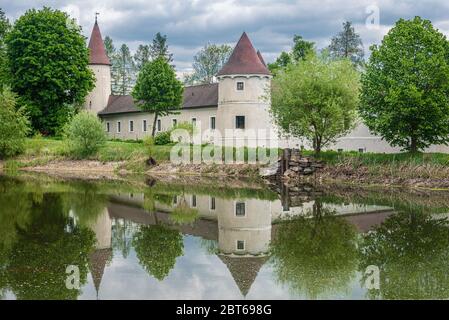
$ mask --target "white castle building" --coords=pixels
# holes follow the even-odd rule
[[[217,75],[218,83],[185,87],[182,106],[178,114],[163,116],[158,119],[156,125],[156,132],[163,132],[182,122],[189,122],[200,128],[202,139],[201,143],[211,142],[218,144],[241,146],[299,147],[311,148],[299,139],[289,139],[281,137],[269,114],[270,101],[269,92],[272,76],[265,63],[260,52],[256,51],[246,33],[243,33],[229,59]],[[121,139],[141,139],[151,134],[154,115],[140,110],[129,95],[111,95],[111,64],[106,53],[98,23],[95,22],[89,44],[90,54],[90,67],[96,76],[96,86],[87,98],[85,108],[100,117],[110,138]],[[372,135],[365,125],[361,123],[350,133],[328,149],[349,151],[394,153],[401,150],[391,146],[379,136]],[[425,151],[449,153],[449,146],[433,146]]]

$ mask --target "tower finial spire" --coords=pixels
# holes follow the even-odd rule
[[[99,12],[95,12],[95,23],[97,23],[97,18],[100,13]]]

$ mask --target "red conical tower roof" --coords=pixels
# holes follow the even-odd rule
[[[228,61],[219,72],[217,75],[218,76],[240,74],[257,74],[270,75],[269,71],[259,57],[256,51],[246,33],[244,32],[242,35]]]
[[[89,64],[105,65],[111,65],[111,64],[107,55],[99,27],[97,21],[95,22],[90,39],[89,43],[90,55]]]
[[[263,64],[265,66],[267,66],[262,56],[260,51],[258,49],[257,54],[260,60]]]

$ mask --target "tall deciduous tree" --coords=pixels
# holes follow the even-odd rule
[[[144,65],[143,69],[139,73],[137,81],[132,93],[133,97],[137,104],[142,110],[154,113],[154,119],[152,131],[152,136],[155,136],[156,125],[158,117],[170,114],[176,113],[180,107],[182,102],[183,88],[182,84],[176,77],[174,70],[162,56]]]
[[[114,93],[122,95],[126,95],[130,93],[134,85],[135,79],[135,67],[132,55],[129,48],[126,44],[122,44],[118,51],[113,60],[113,85],[116,81],[117,85],[114,89]]]
[[[232,48],[228,45],[224,45],[206,44],[194,57],[194,61],[192,65],[194,70],[192,74],[185,77],[185,84],[204,84],[213,83],[215,80],[215,76],[227,61],[229,57],[232,52]]]
[[[173,54],[170,53],[168,49],[167,39],[167,35],[162,35],[159,31],[155,36],[151,45],[150,46],[150,55],[153,60],[162,57],[169,63],[173,62]]]
[[[430,21],[417,17],[412,20],[399,20],[384,38],[380,46],[374,45],[365,74],[362,77],[362,89],[360,109],[360,113],[370,130],[380,135],[393,146],[398,146],[413,153],[434,144],[447,144],[449,140],[449,43],[443,34],[434,29]]]
[[[16,108],[16,95],[10,91],[10,89],[6,87],[0,87],[0,159],[15,155],[22,152],[25,147],[25,139],[30,130],[30,123],[28,118],[24,113],[24,108]]]
[[[360,36],[360,35],[356,33],[354,28],[351,22],[347,21],[343,23],[343,30],[336,35],[336,36],[332,38],[329,48],[330,53],[333,58],[348,58],[352,61],[354,65],[359,66],[363,65],[364,51],[363,43]]]
[[[43,132],[52,134],[67,121],[68,116],[73,112],[73,106],[82,105],[86,96],[93,88],[93,74],[88,67],[89,55],[85,40],[81,33],[81,29],[74,23],[67,23],[70,18],[66,13],[48,8],[40,10],[31,9],[17,20],[13,28],[6,38],[11,77],[11,84],[14,91],[19,94],[22,103],[26,104],[34,128]]]
[[[150,53],[150,46],[148,45],[143,45],[141,44],[136,51],[135,55],[134,53],[134,57],[135,65],[137,70],[140,71],[145,63],[149,62],[151,58]]]
[[[304,138],[312,144],[316,154],[319,154],[322,148],[331,144],[338,138],[346,134],[353,128],[356,117],[356,109],[358,102],[359,75],[348,60],[335,60],[322,59],[314,55],[310,55],[306,59],[292,66],[273,79],[271,96],[272,100],[271,111],[275,121],[285,134]]]
[[[6,35],[10,29],[10,25],[9,21],[6,17],[6,16],[4,12],[0,7],[0,89],[5,84],[9,82],[8,68],[5,39]]]
[[[112,39],[108,36],[106,36],[104,40],[104,44],[106,52],[111,64],[111,93],[115,95],[120,94],[119,89],[119,78],[117,62],[117,51],[114,44]]]
[[[292,50],[289,52],[282,51],[280,55],[275,62],[268,64],[268,67],[273,74],[276,74],[278,70],[285,69],[288,65],[292,63],[296,63],[306,58],[310,54],[315,51],[314,45],[315,46],[314,42],[304,40],[302,36],[298,35],[294,35],[293,42]]]

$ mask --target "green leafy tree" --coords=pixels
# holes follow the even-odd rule
[[[66,13],[48,8],[40,10],[31,9],[18,19],[6,38],[11,77],[12,90],[17,93],[22,101],[26,106],[32,122],[33,128],[44,133],[54,134],[67,120],[74,106],[82,105],[86,96],[94,87],[94,76],[88,67],[89,59],[89,54],[84,38],[81,33],[81,28],[74,23],[68,23],[70,18]]]
[[[96,116],[86,111],[83,111],[76,115],[64,128],[64,136],[74,157],[84,158],[94,154],[106,143],[106,134],[102,123]]]
[[[6,17],[4,12],[0,7],[0,89],[4,85],[9,83],[9,74],[5,42],[5,38],[11,27],[9,21]]]
[[[269,63],[268,66],[269,70],[275,75],[279,70],[284,70],[289,64],[298,62],[305,59],[308,55],[313,54],[315,50],[314,46],[315,46],[314,42],[307,41],[303,39],[303,37],[298,35],[294,35],[293,42],[293,46],[291,51],[287,52],[283,51],[274,63]]]
[[[192,74],[186,76],[184,82],[187,84],[209,84],[215,82],[215,77],[216,75],[228,60],[232,52],[232,48],[228,45],[224,45],[206,44],[194,57],[194,61],[192,65],[194,70]]]
[[[110,61],[111,65],[111,93],[114,95],[119,95],[121,94],[120,87],[119,82],[120,84],[120,72],[119,74],[120,67],[119,60],[116,47],[115,46],[112,39],[108,36],[106,36],[104,40],[104,42],[106,53]]]
[[[166,277],[176,264],[176,260],[178,257],[183,255],[183,239],[181,234],[177,230],[173,230],[163,225],[154,225],[152,226],[142,226],[139,231],[135,234],[133,241],[133,245],[140,263],[152,276],[161,281]]]
[[[115,56],[113,67],[113,81],[117,83],[117,87],[112,91],[121,95],[127,95],[131,92],[134,85],[135,77],[135,68],[134,61],[129,48],[126,44],[122,44]]]
[[[335,216],[335,212],[322,207],[321,203],[317,200],[312,211],[305,215],[279,224],[277,236],[272,243],[272,261],[275,272],[280,282],[289,286],[295,293],[305,295],[306,298],[316,299],[331,294],[337,294],[347,291],[350,283],[355,277],[357,266],[357,230],[343,218]]]
[[[28,118],[25,114],[24,108],[16,108],[16,96],[8,87],[0,88],[0,158],[10,157],[19,153],[23,152],[25,145],[25,139],[30,130],[30,122]]]
[[[154,118],[152,132],[154,138],[158,117],[176,113],[182,104],[183,88],[182,83],[177,79],[174,70],[164,58],[158,58],[146,64],[145,64],[138,77],[136,84],[132,93],[134,99],[140,108],[145,111],[154,113]]]
[[[136,67],[138,71],[142,70],[143,67],[145,63],[149,62],[151,58],[150,51],[150,46],[148,45],[144,45],[140,44],[134,55],[134,59]]]
[[[152,60],[155,60],[162,57],[163,58],[169,63],[173,62],[173,54],[170,53],[168,49],[167,39],[167,35],[162,35],[159,31],[155,36],[151,45],[150,46],[150,56]]]
[[[271,110],[274,120],[285,134],[303,138],[312,143],[316,154],[319,154],[322,148],[331,144],[338,138],[346,134],[353,128],[356,117],[356,109],[358,102],[359,75],[348,60],[329,61],[310,54],[307,59],[297,63],[273,79],[271,96],[272,100]]]
[[[103,42],[104,42],[104,44],[106,52],[107,55],[111,62],[116,53],[116,49],[112,39],[108,36],[106,36]]]
[[[380,272],[380,290],[374,289],[368,291],[368,296],[372,298],[393,299],[449,299],[449,276],[447,272],[449,265],[449,222],[447,218],[439,218],[425,213],[404,211],[389,217],[384,223],[371,232],[364,235],[360,248],[360,269],[363,275],[367,267],[371,265],[379,266]],[[363,284],[366,280],[366,275],[361,280]]]
[[[347,21],[343,23],[343,30],[334,37],[332,39],[329,48],[330,53],[332,57],[337,59],[344,58],[350,59],[354,65],[358,66],[362,66],[364,61],[364,50],[363,43],[359,34],[356,33],[354,28],[351,22]]]
[[[449,43],[443,34],[434,29],[430,21],[416,17],[412,20],[399,20],[384,38],[380,46],[375,45],[371,47],[372,51],[365,73],[362,77],[362,88],[360,110],[360,115],[370,130],[380,135],[393,146],[398,146],[410,152],[416,152],[434,144],[447,144],[449,140]]]

